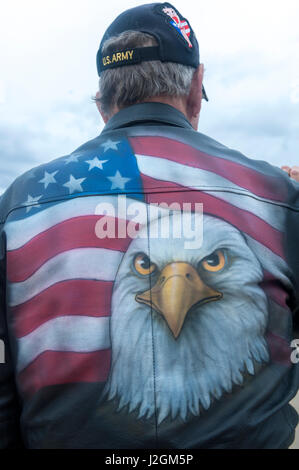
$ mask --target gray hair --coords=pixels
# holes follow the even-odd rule
[[[102,109],[105,114],[109,115],[116,105],[119,109],[138,103],[143,102],[150,98],[160,96],[177,97],[186,96],[189,92],[195,68],[172,62],[164,62],[158,61],[145,61],[140,64],[130,65],[107,70],[102,73],[100,78],[99,87],[100,97],[96,99],[100,101]],[[148,34],[135,31],[126,31],[117,36],[112,37],[105,41],[102,52],[107,55],[113,52],[138,47],[154,46],[158,44],[155,38]]]

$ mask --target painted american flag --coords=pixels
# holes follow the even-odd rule
[[[116,205],[118,194],[126,194],[127,198],[144,204],[188,202],[203,204],[204,213],[223,219],[241,230],[264,268],[263,286],[277,314],[286,319],[289,314],[286,304],[287,292],[281,281],[288,283],[287,275],[288,269],[284,259],[283,244],[285,186],[277,187],[277,179],[232,160],[208,154],[179,140],[162,134],[100,139],[96,144],[86,146],[72,154],[35,169],[24,176],[15,195],[17,208],[9,214],[5,227],[7,242],[7,263],[9,318],[18,339],[17,358],[18,385],[23,393],[32,395],[45,386],[79,382],[105,382],[109,372],[111,353],[109,323],[113,285],[119,264],[130,242],[128,238],[97,238],[95,231],[96,222],[104,215],[94,211],[99,203],[107,202]],[[273,361],[289,364],[289,348],[282,331],[273,322],[267,336]]]
[[[172,24],[174,26],[182,33],[182,30],[184,30],[189,38],[190,34],[190,28],[187,22],[188,21],[181,21],[178,19],[175,20],[177,21],[173,21]]]

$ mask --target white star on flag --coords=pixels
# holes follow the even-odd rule
[[[105,152],[110,149],[114,150],[118,150],[117,145],[120,144],[120,141],[113,141],[109,139],[100,146],[104,147],[104,152]]]
[[[99,160],[96,156],[95,158],[91,160],[88,160],[85,162],[89,164],[89,171],[94,168],[98,168],[102,170],[103,170],[103,164],[104,164],[109,161],[107,160]]]
[[[48,185],[52,183],[57,183],[55,176],[58,172],[59,171],[52,172],[54,173],[49,173],[45,171],[44,178],[38,182],[44,184],[44,188],[47,189]]]
[[[26,213],[28,213],[31,209],[35,208],[40,207],[40,204],[34,204],[36,203],[41,199],[42,195],[41,196],[33,197],[30,195],[29,194],[26,202],[25,200],[25,204],[32,204],[28,207],[26,207]]]
[[[83,190],[82,186],[81,185],[86,178],[79,178],[77,179],[72,176],[74,175],[70,175],[70,178],[68,182],[62,185],[69,189],[70,193],[71,194],[77,191],[82,192]]]
[[[125,184],[131,180],[131,178],[126,178],[121,175],[119,171],[117,171],[114,177],[107,177],[112,183],[111,190],[116,189],[125,189]]]
[[[74,154],[75,155],[71,155],[65,160],[65,164],[67,164],[73,162],[78,162],[78,155]]]

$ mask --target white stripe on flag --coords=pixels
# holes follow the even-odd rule
[[[29,334],[18,341],[18,373],[22,370],[41,354],[46,351],[63,351],[87,353],[110,348],[109,323],[110,317],[65,316],[52,319],[39,327]]]
[[[18,249],[38,234],[70,218],[88,215],[94,215],[98,204],[110,203],[116,210],[118,202],[118,195],[114,196],[91,196],[74,198],[70,200],[62,201],[55,205],[47,208],[31,216],[21,220],[9,222],[5,225],[5,229],[7,236],[7,249],[10,250]],[[137,200],[127,197],[127,203],[134,202]],[[96,213],[100,215],[101,211]]]
[[[97,248],[80,248],[64,252],[52,258],[41,266],[33,275],[23,282],[13,283],[9,284],[8,291],[8,304],[11,306],[16,306],[29,300],[38,294],[42,291],[59,282],[74,279],[84,279],[110,281],[114,281],[119,265],[124,253],[107,249]]]
[[[140,171],[145,175],[163,181],[169,181],[183,186],[201,190],[220,199],[225,201],[236,207],[250,212],[257,216],[278,230],[282,231],[284,227],[285,209],[277,205],[268,203],[266,199],[262,200],[251,197],[251,193],[243,188],[231,182],[225,178],[209,171],[188,166],[157,157],[142,155],[136,155]],[[238,194],[229,191],[230,189],[241,192],[243,197]]]

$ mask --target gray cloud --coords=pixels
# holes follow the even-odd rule
[[[81,102],[57,103],[53,106],[53,110],[40,116],[36,116],[21,123],[7,123],[0,120],[0,146],[1,150],[0,161],[0,174],[1,176],[0,187],[1,192],[11,184],[16,177],[33,167],[72,152],[83,143],[95,137],[99,134],[102,127],[99,116],[95,110],[95,106],[90,96],[86,96],[86,99]]]
[[[15,178],[32,167],[71,152],[86,141],[99,134],[103,126],[91,97],[97,89],[95,54],[102,34],[113,18],[123,10],[141,3],[137,0],[111,0],[108,5],[99,5],[98,0],[79,0],[75,3],[70,0],[45,0],[41,2],[12,0],[6,3],[3,12],[3,27],[0,33],[0,40],[6,40],[6,47],[2,48],[0,87],[0,191],[7,187]],[[253,158],[262,159],[279,166],[283,164],[299,164],[299,100],[294,100],[294,91],[299,85],[299,41],[297,23],[299,5],[297,0],[288,0],[288,8],[281,10],[281,2],[252,0],[249,6],[236,0],[218,0],[200,5],[196,0],[176,0],[175,4],[190,20],[199,40],[202,59],[205,65],[205,84],[210,100],[203,104],[199,130],[228,146],[236,149]]]

